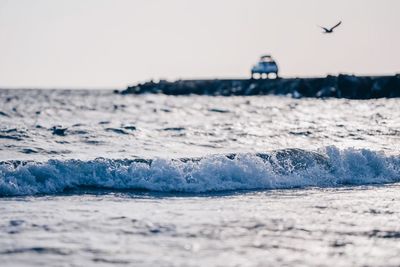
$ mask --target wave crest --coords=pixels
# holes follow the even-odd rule
[[[287,149],[276,151],[270,153],[215,155],[199,158],[167,159],[158,158],[154,159],[116,160],[100,158],[91,161],[71,160],[51,160],[44,162],[9,161],[0,163],[0,196],[10,196],[60,193],[66,190],[87,187],[121,190],[146,190],[164,192],[178,192],[195,193],[214,192],[232,190],[254,190],[296,188],[315,186],[320,187],[328,187],[346,185],[378,184],[400,182],[400,156],[386,156],[385,154],[365,149],[360,150],[354,149],[341,150],[334,147],[327,147],[318,152],[295,149]]]

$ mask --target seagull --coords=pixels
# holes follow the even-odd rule
[[[328,28],[330,29],[320,26],[318,27],[320,27],[324,30],[323,34],[324,33],[328,34],[333,33],[333,30],[340,25],[341,25],[342,21],[340,21],[340,22],[336,24],[336,25],[331,28]]]

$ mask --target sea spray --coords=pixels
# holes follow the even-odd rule
[[[327,187],[353,185],[378,184],[400,182],[400,156],[386,156],[385,154],[365,149],[347,149],[341,150],[335,147],[325,147],[318,152],[296,149],[288,149],[280,150],[269,153],[252,153],[221,155],[212,155],[200,158],[172,159],[155,158],[151,159],[120,160],[100,158],[88,161],[76,160],[50,160],[46,162],[37,162],[5,161],[0,164],[0,196],[8,196],[62,193],[66,190],[87,187],[121,190],[145,190],[161,192],[175,192],[196,193],[215,192],[233,190],[255,190],[300,188],[313,186],[318,187]]]

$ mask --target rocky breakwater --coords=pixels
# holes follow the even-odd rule
[[[125,94],[160,93],[170,95],[186,95],[190,94],[205,95],[221,95],[225,96],[242,95],[289,95],[296,98],[305,97],[315,97],[320,98],[331,97],[355,99],[386,98],[400,97],[400,74],[392,76],[359,76],[349,75],[329,76],[322,78],[290,78],[268,79],[226,79],[204,80],[180,80],[172,82],[166,81],[154,82],[152,81],[131,86],[120,93]]]

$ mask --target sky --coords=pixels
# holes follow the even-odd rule
[[[271,54],[278,63],[281,76],[288,77],[323,76],[330,74],[382,75],[400,73],[400,0],[394,0],[227,0],[14,0],[0,0],[0,88],[111,88],[120,89],[139,82],[162,79],[243,78],[249,77],[250,69],[262,54]],[[343,23],[332,35],[323,34],[318,26],[334,26],[340,19]]]

